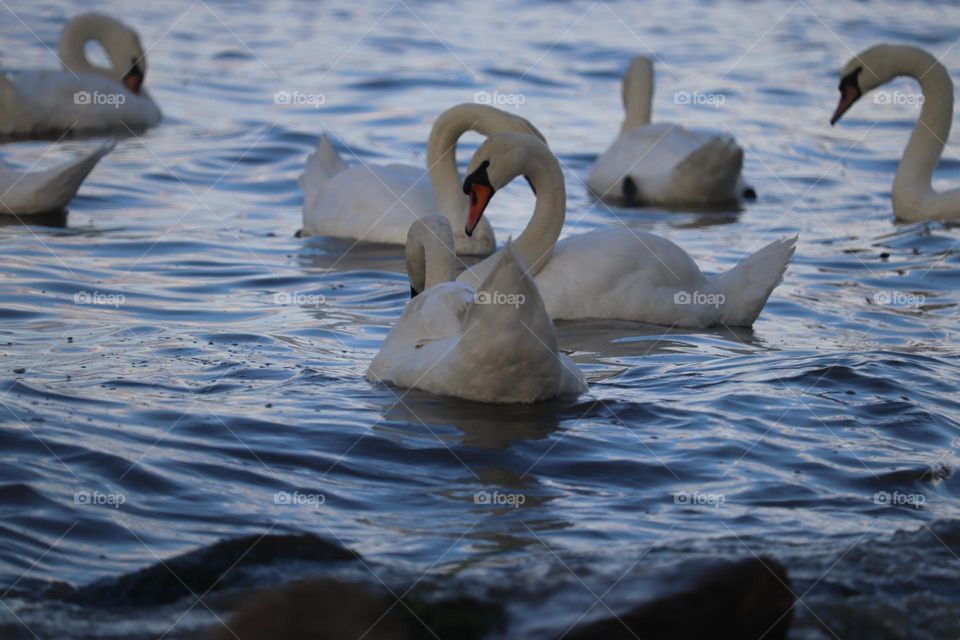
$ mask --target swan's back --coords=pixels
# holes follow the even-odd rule
[[[0,135],[48,135],[68,130],[81,131],[95,131],[116,129],[125,130],[125,126],[135,130],[155,125],[162,117],[160,110],[146,93],[134,94],[113,79],[94,73],[73,74],[65,71],[51,70],[26,70],[7,74],[10,84],[0,104]]]
[[[654,123],[623,132],[597,160],[587,181],[589,189],[600,197],[613,201],[628,200],[628,204],[650,204],[676,202],[710,202],[716,200],[717,185],[723,185],[721,200],[732,197],[735,192],[735,184],[742,168],[742,151],[731,137],[714,132],[686,128],[676,124]],[[633,183],[625,192],[624,179],[628,175]]]
[[[679,288],[696,288],[704,285],[705,279],[698,266],[684,250],[669,240],[653,234],[621,228],[594,231],[564,239],[555,246],[552,256],[537,276],[536,280],[551,317],[557,319],[651,317],[651,310],[662,309],[664,313],[674,313],[673,293]]]

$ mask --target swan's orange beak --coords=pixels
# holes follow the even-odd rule
[[[841,82],[839,88],[841,94],[839,102],[829,124],[834,125],[842,116],[862,95],[857,78],[859,71],[847,76]]]
[[[471,237],[473,232],[480,220],[495,191],[492,186],[478,183],[474,183],[470,185],[468,218],[465,230],[466,236]]]

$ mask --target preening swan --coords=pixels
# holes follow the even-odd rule
[[[485,141],[473,156],[463,188],[470,198],[467,233],[481,218],[494,193],[520,174],[527,176],[537,193],[534,213],[524,232],[512,243],[512,249],[521,263],[529,266],[551,319],[601,318],[630,320],[679,327],[751,326],[774,288],[779,284],[795,248],[796,237],[774,242],[748,257],[727,272],[716,276],[705,276],[685,251],[667,239],[652,234],[623,228],[600,230],[573,236],[557,243],[565,217],[566,198],[563,175],[557,159],[543,143],[529,135],[498,134]],[[495,254],[464,272],[458,280],[472,286],[487,277],[500,257]]]
[[[75,161],[62,164],[47,170],[39,171],[24,171],[0,166],[0,215],[23,215],[47,213],[63,209],[76,194],[83,181],[101,158],[114,148],[114,142],[110,141]]]
[[[440,213],[447,218],[455,230],[455,244],[458,255],[490,255],[496,248],[493,228],[484,220],[471,238],[464,234],[468,203],[462,192],[455,154],[458,139],[468,131],[476,131],[485,136],[507,131],[532,134],[543,140],[542,134],[527,120],[492,107],[478,104],[461,104],[447,110],[437,118],[429,135],[426,160],[429,182],[425,180],[424,169],[404,164],[377,165],[359,164],[350,167],[338,154],[326,133],[322,135],[316,151],[309,156],[300,183],[304,193],[302,234],[344,238],[403,245],[411,224],[419,217]]]
[[[490,403],[529,403],[565,394],[575,394],[587,391],[586,383],[573,361],[558,351],[554,328],[532,280],[518,262],[509,243],[497,256],[490,271],[477,290],[454,280],[456,262],[451,224],[441,216],[431,216],[414,221],[410,228],[406,248],[407,266],[413,297],[389,334],[366,374],[368,380]]]
[[[629,206],[652,205],[706,205],[736,202],[742,197],[755,197],[753,190],[742,183],[743,151],[731,136],[715,132],[687,129],[676,123],[651,123],[654,76],[653,61],[645,56],[637,56],[628,67],[623,82],[624,123],[619,138],[596,160],[587,180],[587,186],[597,196],[608,201]]]
[[[835,124],[861,96],[899,76],[910,76],[919,82],[924,100],[920,115],[901,158],[892,186],[892,205],[895,218],[913,221],[924,220],[960,219],[960,188],[938,193],[932,188],[932,177],[950,133],[953,114],[953,84],[945,67],[931,54],[917,47],[881,44],[862,51],[847,63],[841,72],[840,99],[830,124]]]
[[[82,132],[131,129],[137,131],[156,124],[161,118],[160,111],[143,88],[146,70],[146,58],[137,33],[131,28],[108,16],[96,13],[85,13],[72,18],[62,32],[57,53],[63,65],[63,70],[20,71],[0,73],[0,135],[21,137],[40,136],[58,136],[68,132]],[[93,65],[86,57],[84,46],[92,40],[101,44],[112,64],[110,69]]]

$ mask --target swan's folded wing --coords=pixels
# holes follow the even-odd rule
[[[418,371],[422,372],[433,367],[431,359],[444,354],[434,353],[427,347],[442,340],[455,340],[459,337],[463,318],[473,299],[473,289],[460,283],[450,282],[436,285],[411,300],[389,333],[368,371],[367,378],[373,381],[401,382]]]

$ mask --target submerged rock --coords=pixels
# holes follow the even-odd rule
[[[570,640],[634,640],[638,637],[647,640],[739,640],[762,637],[766,640],[784,640],[790,621],[795,598],[788,581],[786,569],[774,560],[763,558],[751,558],[745,560],[713,566],[703,572],[679,576],[671,593],[640,605],[626,613],[576,628],[566,637]]]
[[[256,535],[226,540],[156,563],[136,572],[94,582],[78,589],[65,599],[79,604],[100,607],[141,606],[155,606],[173,603],[185,597],[202,596],[207,592],[230,586],[246,568],[256,565],[266,565],[289,560],[300,562],[354,561],[359,557],[351,551],[337,544],[313,535]]]

